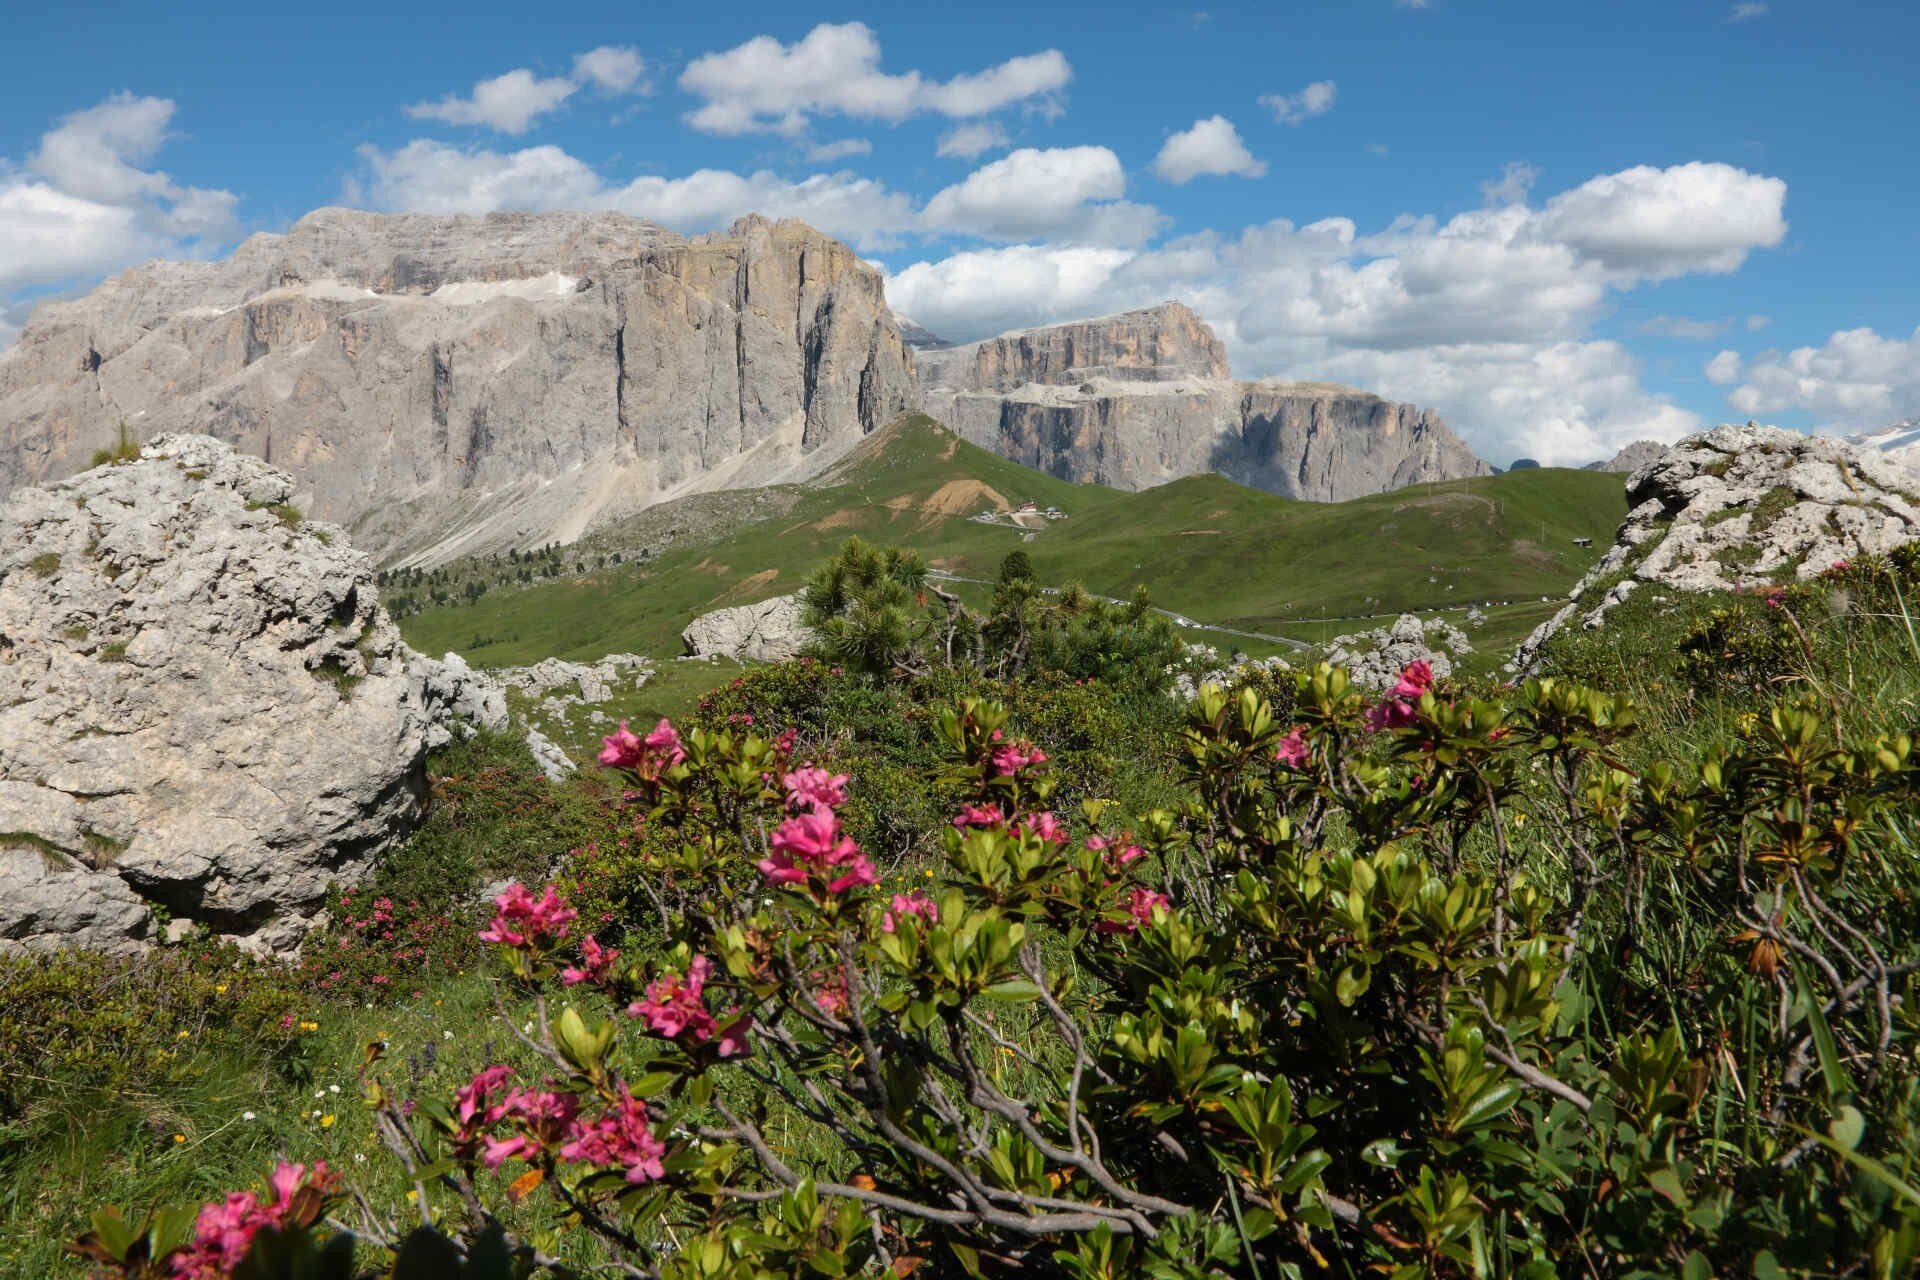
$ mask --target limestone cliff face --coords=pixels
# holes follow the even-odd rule
[[[687,237],[617,214],[499,214],[481,218],[367,214],[327,208],[305,217],[284,235],[254,235],[223,263],[155,263],[120,275],[82,299],[40,307],[13,349],[0,355],[0,491],[75,473],[125,425],[137,440],[174,430],[204,431],[295,474],[304,511],[351,526],[360,545],[388,560],[433,562],[468,552],[572,538],[593,522],[696,489],[755,485],[809,475],[917,399],[912,357],[887,311],[881,278],[847,247],[799,223],[746,218],[722,235]]]
[[[1100,377],[1129,381],[1157,382],[1184,379],[1228,379],[1230,375],[1225,349],[1208,326],[1181,303],[1169,302],[1159,306],[1097,319],[1011,333],[962,346],[923,351],[918,358],[924,386],[1006,392],[1028,383],[1051,385],[1077,383]]]
[[[1305,500],[1338,501],[1425,481],[1491,472],[1433,412],[1326,382],[1232,381],[1223,349],[1209,328],[1182,305],[1173,303],[1124,315],[1002,336],[966,346],[918,353],[924,408],[976,444],[1063,478],[1136,490],[1210,470],[1249,485]]]

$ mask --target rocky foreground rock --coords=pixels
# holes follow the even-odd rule
[[[1920,480],[1884,457],[1831,437],[1809,436],[1749,422],[1746,426],[1725,425],[1684,439],[1635,472],[1626,482],[1629,513],[1608,553],[1574,587],[1565,606],[1524,641],[1514,661],[1517,670],[1530,670],[1554,635],[1576,621],[1590,630],[1602,626],[1607,613],[1645,583],[1688,592],[1727,591],[1786,578],[1808,579],[1855,555],[1883,553],[1920,538]]]
[[[753,604],[719,609],[699,616],[684,629],[682,638],[689,655],[697,657],[728,657],[740,660],[781,661],[798,655],[812,637],[802,620],[803,608],[798,594],[773,597]]]
[[[1473,651],[1467,636],[1458,628],[1442,619],[1423,620],[1414,614],[1403,614],[1390,626],[1338,637],[1330,643],[1325,661],[1346,668],[1353,686],[1373,693],[1393,686],[1409,663],[1426,661],[1437,678],[1449,677],[1453,669],[1453,659]]]
[[[1179,302],[1115,316],[1010,334],[967,345],[917,353],[924,409],[972,442],[1061,478],[1137,490],[1191,474],[1217,472],[1241,483],[1304,500],[1339,501],[1431,480],[1491,473],[1434,412],[1330,383],[1232,380],[1224,348],[1209,327]]]
[[[0,952],[66,941],[121,948],[151,936],[153,907],[270,949],[295,941],[333,880],[351,881],[419,816],[432,717],[410,653],[378,603],[370,568],[336,526],[309,521],[290,505],[295,483],[284,473],[205,436],[173,435],[153,440],[141,459],[93,469],[52,487],[17,490],[0,510]]]
[[[157,262],[121,274],[80,299],[40,305],[12,349],[0,353],[0,492],[73,474],[124,425],[138,441],[183,429],[208,433],[296,475],[303,510],[350,527],[357,544],[389,563],[436,564],[463,554],[573,540],[589,526],[682,493],[804,478],[917,401],[911,358],[886,306],[881,275],[846,246],[798,222],[745,218],[723,235],[688,237],[614,213],[491,214],[483,218],[371,214],[323,208],[280,235],[254,235],[224,262]]]

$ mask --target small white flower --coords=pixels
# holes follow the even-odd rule
[[[242,1117],[243,1121],[252,1122],[256,1117],[256,1113],[250,1110],[242,1112]]]
[[[324,1091],[316,1091],[314,1097],[316,1100],[324,1098],[325,1094]]]
[[[334,1085],[330,1085],[328,1091],[333,1094],[340,1094],[340,1087],[336,1084]]]
[[[364,1163],[366,1159],[365,1153],[356,1152],[354,1156],[354,1163]]]
[[[450,1030],[445,1030],[443,1033],[443,1039],[448,1040],[454,1039],[454,1033]]]
[[[322,1114],[322,1110],[316,1109],[310,1112],[310,1118],[319,1118]]]

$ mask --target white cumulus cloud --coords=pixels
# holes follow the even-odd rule
[[[680,75],[679,87],[704,101],[685,118],[695,129],[724,136],[766,131],[798,134],[814,116],[831,115],[896,122],[923,112],[959,119],[981,116],[1020,103],[1045,106],[1055,101],[1072,77],[1071,65],[1062,53],[1053,49],[1013,58],[996,66],[941,82],[924,78],[917,70],[892,75],[881,70],[881,47],[873,31],[861,22],[819,24],[800,40],[788,45],[771,36],[760,35],[728,50],[695,58]]]
[[[936,155],[946,158],[974,159],[988,151],[1004,148],[1011,142],[1005,128],[995,121],[977,121],[958,125],[942,134],[939,140]]]
[[[615,94],[647,91],[644,79],[646,64],[637,49],[623,46],[602,46],[576,56],[574,63],[575,78],[593,85],[604,92]]]
[[[645,79],[645,62],[637,50],[624,46],[601,46],[575,56],[572,76],[541,77],[524,67],[476,82],[467,96],[449,94],[436,101],[413,103],[402,108],[409,118],[434,120],[455,125],[483,127],[511,135],[524,134],[537,119],[558,109],[588,84],[607,94],[645,93],[651,90]]]
[[[1884,336],[1869,327],[1833,332],[1822,345],[1761,353],[1742,363],[1733,351],[1722,353],[1713,364],[1732,356],[1716,378],[1711,364],[1708,377],[1722,384],[1739,380],[1727,399],[1742,414],[1755,416],[1796,409],[1812,414],[1821,425],[1848,431],[1875,428],[1899,420],[1920,417],[1920,327],[1908,336]]]
[[[151,164],[169,138],[176,105],[171,100],[120,94],[60,118],[21,166],[0,157],[0,349],[13,342],[31,304],[12,294],[90,278],[156,255],[189,256],[234,233],[236,197],[229,191],[182,185]]]
[[[936,193],[925,206],[924,225],[929,229],[1002,240],[1042,238],[1126,244],[1147,240],[1164,225],[1164,218],[1152,208],[1124,201],[1125,173],[1116,154],[1104,146],[1041,149],[1021,148],[974,171],[961,181]]]
[[[1742,366],[1742,360],[1739,352],[1726,348],[1717,353],[1704,367],[1704,374],[1709,381],[1717,385],[1729,385],[1739,380]]]
[[[677,178],[646,176],[621,185],[609,184],[589,165],[556,146],[538,146],[509,152],[457,147],[430,140],[416,140],[398,149],[360,148],[367,179],[348,192],[348,200],[382,210],[481,214],[498,210],[610,209],[648,218],[686,233],[714,229],[748,213],[798,218],[867,250],[890,247],[916,226],[918,215],[912,200],[877,181],[852,174],[820,174],[795,181],[764,170],[745,175],[726,170],[705,169]]]
[[[1183,184],[1199,176],[1216,175],[1263,176],[1267,170],[1266,164],[1256,159],[1246,147],[1234,125],[1222,115],[1215,115],[1195,122],[1192,128],[1170,135],[1153,162],[1154,173],[1170,183]]]
[[[1279,122],[1297,125],[1310,118],[1324,115],[1332,109],[1337,95],[1337,83],[1331,80],[1311,82],[1298,92],[1291,94],[1265,94],[1258,99],[1259,104],[1268,108]]]
[[[857,156],[870,155],[873,149],[870,142],[863,138],[848,138],[831,142],[811,145],[807,149],[808,160],[820,163],[828,163]]]
[[[1644,388],[1631,351],[1589,333],[1611,294],[1684,272],[1720,272],[1783,235],[1781,184],[1722,166],[1605,174],[1532,208],[1521,198],[1441,218],[1408,216],[1370,233],[1337,216],[1301,226],[1282,219],[1229,235],[1203,232],[1142,249],[1120,242],[1096,248],[1031,243],[968,251],[908,265],[888,281],[894,304],[942,336],[965,341],[1010,327],[1123,310],[1175,297],[1187,302],[1220,333],[1240,375],[1330,378],[1439,408],[1484,456],[1497,462],[1528,455],[1553,465],[1590,462],[1639,437],[1671,439],[1699,425],[1697,417]],[[1602,208],[1620,224],[1610,229],[1596,225]]]
[[[529,69],[521,68],[476,83],[468,96],[449,95],[437,101],[410,104],[403,109],[410,118],[435,120],[456,125],[479,126],[514,135],[525,133],[535,119],[558,108],[580,88],[578,82],[566,77],[539,78]]]
[[[1738,268],[1752,249],[1777,245],[1785,236],[1786,182],[1721,163],[1692,162],[1663,169],[1641,166],[1594,178],[1548,201],[1539,219],[1539,233],[1615,270],[1656,279],[1693,272],[1726,273]]]

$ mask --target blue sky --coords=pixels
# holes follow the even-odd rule
[[[147,256],[205,256],[327,204],[443,212],[582,206],[618,208],[698,232],[752,210],[803,217],[849,240],[887,271],[895,306],[953,339],[1181,297],[1221,331],[1239,374],[1330,378],[1438,407],[1489,460],[1584,461],[1630,439],[1749,415],[1801,428],[1861,429],[1920,414],[1920,184],[1912,142],[1920,122],[1920,17],[1910,5],[1832,3],[1521,3],[1361,0],[1322,4],[847,6],[812,11],[738,1],[722,6],[335,5],[322,10],[215,4],[163,16],[156,6],[66,4],[10,14],[0,75],[0,345],[10,341],[35,298],[76,290]]]

